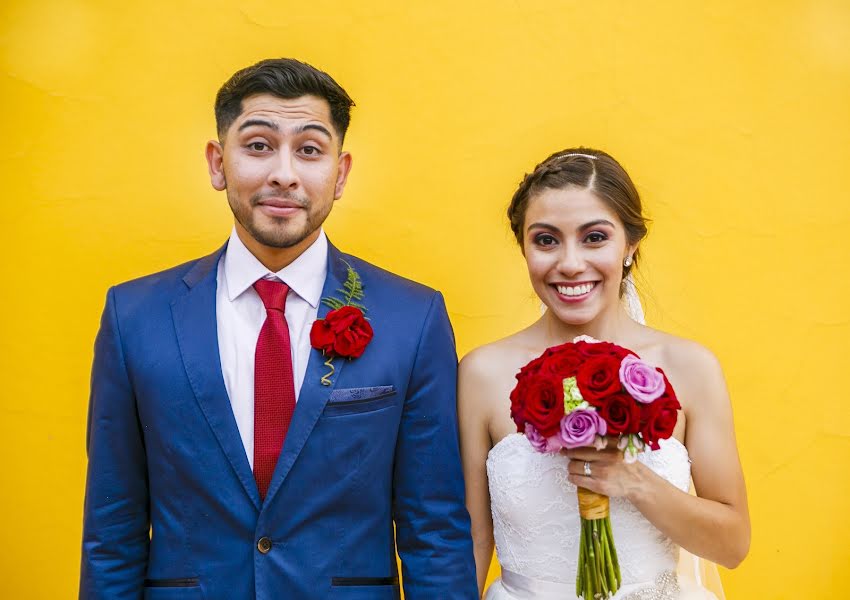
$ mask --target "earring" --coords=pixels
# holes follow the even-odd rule
[[[631,256],[627,256],[624,260],[623,262],[624,268],[625,266],[627,268],[631,266],[633,261]]]

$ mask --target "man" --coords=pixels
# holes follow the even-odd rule
[[[451,330],[441,294],[340,252],[328,242],[321,226],[344,189],[353,159],[342,147],[353,101],[329,75],[292,59],[266,60],[236,73],[218,92],[215,109],[219,140],[207,143],[206,154],[213,188],[226,191],[235,226],[226,245],[210,256],[109,289],[95,349],[87,442],[89,455],[80,598],[176,598],[233,599],[400,598],[395,551],[402,558],[404,591],[408,600],[478,598],[458,449],[455,398],[456,358]]]

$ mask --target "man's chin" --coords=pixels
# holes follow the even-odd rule
[[[256,241],[265,246],[280,249],[288,249],[299,245],[311,236],[315,232],[304,229],[299,229],[296,231],[267,230],[252,228],[247,231]]]
[[[317,224],[302,211],[288,218],[276,218],[254,212],[247,214],[239,214],[234,211],[237,227],[249,236],[256,242],[268,248],[284,250],[299,246],[307,240],[312,241],[318,236],[318,231],[321,226],[321,220]]]

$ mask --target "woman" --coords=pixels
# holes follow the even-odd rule
[[[533,325],[506,338],[474,350],[460,363],[459,412],[468,508],[471,516],[479,588],[482,592],[495,541],[503,577],[488,590],[487,600],[574,598],[580,525],[575,486],[611,496],[611,516],[623,580],[617,599],[669,598],[711,598],[703,589],[688,590],[675,576],[678,548],[733,569],[749,552],[750,530],[745,488],[736,446],[730,403],[721,368],[713,355],[702,346],[643,325],[630,317],[622,297],[639,257],[639,245],[647,230],[639,196],[627,173],[609,154],[580,147],[551,155],[523,179],[508,209],[511,225],[525,258],[532,286],[547,310]],[[637,463],[627,464],[617,449],[582,448],[551,455],[536,453],[511,420],[509,396],[520,368],[545,350],[581,335],[622,345],[665,371],[683,406],[672,439],[662,441],[660,450],[642,454]],[[691,476],[697,495],[687,494]]]

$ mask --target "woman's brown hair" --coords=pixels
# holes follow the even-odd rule
[[[643,215],[640,197],[629,175],[621,165],[607,153],[589,148],[580,147],[556,152],[537,165],[531,173],[526,174],[513,196],[507,212],[511,227],[518,242],[522,248],[525,217],[530,200],[541,191],[547,189],[562,189],[573,186],[592,192],[604,202],[616,213],[623,224],[629,245],[636,244],[646,236],[648,219]],[[622,269],[624,278],[637,263],[639,253],[635,251],[631,265]]]

